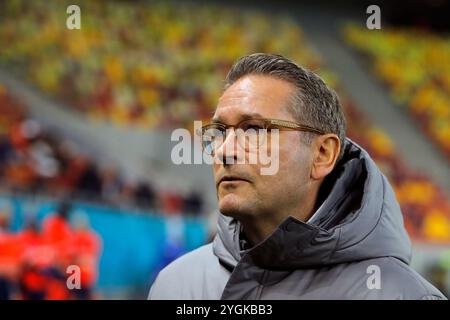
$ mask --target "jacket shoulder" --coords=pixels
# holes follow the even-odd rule
[[[412,268],[408,265],[395,258],[389,258],[389,262],[393,265],[393,269],[390,281],[391,280],[394,281],[394,277],[400,277],[399,281],[397,280],[403,289],[402,293],[405,298],[412,299],[421,299],[425,300],[446,299],[446,297],[435,287]]]
[[[219,299],[222,291],[228,279],[229,273],[220,264],[217,258],[213,253],[212,248],[212,242],[194,250],[180,257],[172,262],[160,271],[150,290],[148,299],[164,300],[179,299]]]

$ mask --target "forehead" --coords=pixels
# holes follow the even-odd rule
[[[248,116],[289,120],[293,120],[292,116],[288,111],[287,106],[290,98],[294,91],[294,86],[287,81],[270,76],[260,75],[249,75],[240,79],[224,91],[218,102],[217,108],[214,115],[213,120],[228,123],[234,123]]]

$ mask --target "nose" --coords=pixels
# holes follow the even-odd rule
[[[245,155],[245,154],[237,140],[236,132],[234,128],[227,130],[227,134],[223,143],[219,146],[215,152],[215,156],[219,162],[225,166],[235,164],[241,161]]]

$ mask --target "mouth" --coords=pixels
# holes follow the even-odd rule
[[[249,182],[249,181],[243,178],[241,178],[237,176],[223,176],[219,181],[217,185],[218,186],[222,184],[233,184],[245,182]]]

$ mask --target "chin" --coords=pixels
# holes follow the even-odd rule
[[[248,216],[250,213],[248,201],[247,199],[243,199],[239,196],[233,193],[229,193],[219,199],[219,210],[223,215],[235,218],[239,218],[244,216]]]
[[[241,199],[238,195],[232,193],[228,193],[220,198],[219,201],[219,210],[223,215],[228,216],[234,217],[239,216],[240,209],[242,206],[242,202],[245,200]]]

